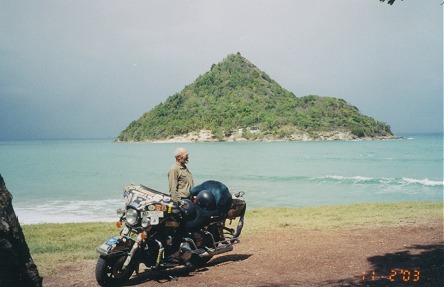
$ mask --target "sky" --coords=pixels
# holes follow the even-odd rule
[[[0,0],[0,140],[114,138],[132,121],[181,90],[230,54],[239,52],[283,87],[298,96],[316,95],[340,98],[357,107],[364,114],[389,124],[394,133],[443,132],[443,7],[441,0],[398,0],[392,5],[375,0],[314,0],[246,1],[204,0],[120,1],[104,0],[48,1]]]

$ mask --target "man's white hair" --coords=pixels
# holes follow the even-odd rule
[[[176,149],[175,152],[175,157],[179,156],[185,153],[187,153],[187,150],[184,148],[180,147]]]

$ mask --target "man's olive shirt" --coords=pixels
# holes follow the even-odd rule
[[[176,161],[171,167],[168,173],[169,188],[169,192],[174,202],[178,201],[182,198],[190,198],[190,189],[194,186],[193,178],[191,172],[187,169],[186,165],[182,166]]]

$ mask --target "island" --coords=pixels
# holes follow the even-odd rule
[[[361,113],[358,108],[339,98],[311,95],[298,97],[284,88],[239,53],[229,55],[218,64],[213,64],[210,70],[199,77],[181,91],[167,98],[165,102],[159,104],[136,120],[132,121],[116,138],[115,142],[205,142],[228,141],[310,141],[376,139],[390,139],[395,138],[388,125]]]

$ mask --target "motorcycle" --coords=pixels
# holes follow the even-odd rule
[[[102,286],[119,285],[125,283],[134,272],[139,273],[139,266],[141,262],[151,270],[159,270],[181,266],[190,266],[199,267],[208,262],[213,256],[234,250],[233,245],[239,242],[239,237],[243,227],[246,208],[246,202],[241,198],[245,192],[230,193],[225,185],[216,181],[206,181],[191,190],[192,200],[184,199],[174,203],[169,195],[142,185],[129,185],[124,190],[125,208],[117,210],[119,218],[116,224],[121,229],[119,235],[110,238],[97,248],[99,255],[95,271],[96,281]]]

